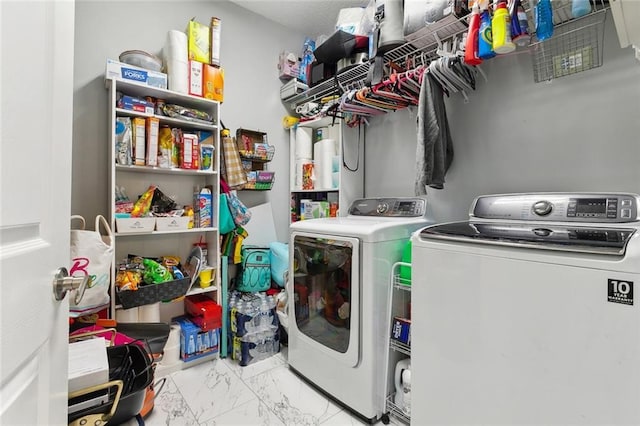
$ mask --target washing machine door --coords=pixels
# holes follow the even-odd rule
[[[290,264],[290,278],[287,284],[290,297],[289,310],[289,336],[290,346],[303,347],[311,351],[319,351],[345,365],[352,367],[358,365],[359,355],[360,270],[360,243],[357,238],[340,236],[329,236],[300,232],[293,232],[291,237]]]

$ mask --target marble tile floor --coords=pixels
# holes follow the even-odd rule
[[[340,406],[328,399],[289,370],[286,360],[286,347],[283,352],[245,367],[240,367],[237,362],[230,359],[219,359],[201,364],[170,374],[163,388],[155,400],[154,410],[145,420],[145,425],[154,426],[183,425],[187,426],[250,425],[298,425],[348,426],[365,424]],[[138,423],[133,421],[127,423],[133,425]]]

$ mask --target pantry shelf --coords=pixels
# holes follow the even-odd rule
[[[198,175],[205,176],[216,175],[218,171],[208,171],[191,169],[169,168],[165,168],[149,166],[121,165],[117,164],[115,167],[118,172],[124,171],[126,172],[149,173],[165,174],[188,175]]]
[[[216,228],[211,227],[209,228],[193,228],[181,230],[159,231],[145,232],[141,232],[113,233],[117,237],[142,236],[146,235],[181,234],[197,233],[216,232],[219,230]]]

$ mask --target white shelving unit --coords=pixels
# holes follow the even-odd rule
[[[327,128],[329,138],[336,139],[338,149],[339,175],[337,188],[317,188],[310,190],[304,190],[296,186],[296,131],[294,127],[290,131],[290,196],[292,207],[299,218],[300,212],[300,199],[310,199],[316,201],[338,201],[338,216],[346,216],[350,205],[355,199],[362,198],[364,194],[364,135],[357,132],[365,132],[356,128],[347,128],[340,119],[329,117],[322,118],[298,123],[298,127],[306,127],[312,129],[313,135],[319,128]]]
[[[391,284],[389,290],[389,335],[388,361],[387,364],[387,377],[391,376],[393,378],[397,362],[404,358],[411,357],[411,346],[393,338],[394,317],[410,318],[411,288],[411,280],[401,276],[400,272],[400,268],[411,268],[411,264],[404,262],[396,262],[392,268]],[[402,407],[396,404],[396,390],[392,379],[387,383],[386,400],[386,417],[382,419],[385,424],[389,423],[389,415],[405,424],[410,424],[410,412],[405,411]]]
[[[208,254],[206,260],[208,266],[215,268],[213,285],[206,287],[193,287],[187,294],[206,294],[221,305],[219,235],[218,227],[219,159],[220,138],[219,131],[219,102],[152,87],[142,84],[111,79],[107,79],[106,84],[109,94],[110,145],[109,150],[110,173],[109,180],[109,203],[111,228],[115,231],[115,245],[114,266],[131,254],[136,255],[157,257],[169,255],[179,256],[182,262],[186,260],[194,244],[202,241],[207,243]],[[214,144],[213,166],[212,171],[192,170],[116,164],[115,157],[115,126],[117,117],[154,117],[159,119],[160,124],[186,131],[204,130],[212,133]],[[118,233],[115,220],[115,187],[124,187],[130,199],[134,200],[153,184],[157,186],[164,194],[174,199],[179,206],[194,205],[194,187],[212,186],[212,210],[213,214],[212,227],[138,233]],[[194,122],[186,120],[116,108],[117,92],[127,95],[141,98],[150,97],[164,100],[167,105],[171,103],[204,111],[213,117],[213,123]],[[168,303],[160,303],[160,321],[169,322],[171,318],[184,312],[182,300]],[[122,306],[116,305],[115,286],[111,285],[112,317]],[[112,283],[115,283],[115,266],[112,272]],[[194,365],[196,361],[187,364]]]

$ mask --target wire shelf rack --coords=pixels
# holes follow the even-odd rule
[[[606,18],[606,10],[602,9],[580,18],[567,21],[554,27],[553,37],[544,41],[536,41],[530,45],[534,78],[536,83],[554,79],[599,67],[603,64],[604,25]]]
[[[401,409],[398,405],[395,404],[395,392],[387,396],[386,401],[386,406],[387,410],[390,415],[408,425],[410,424],[410,414]]]

